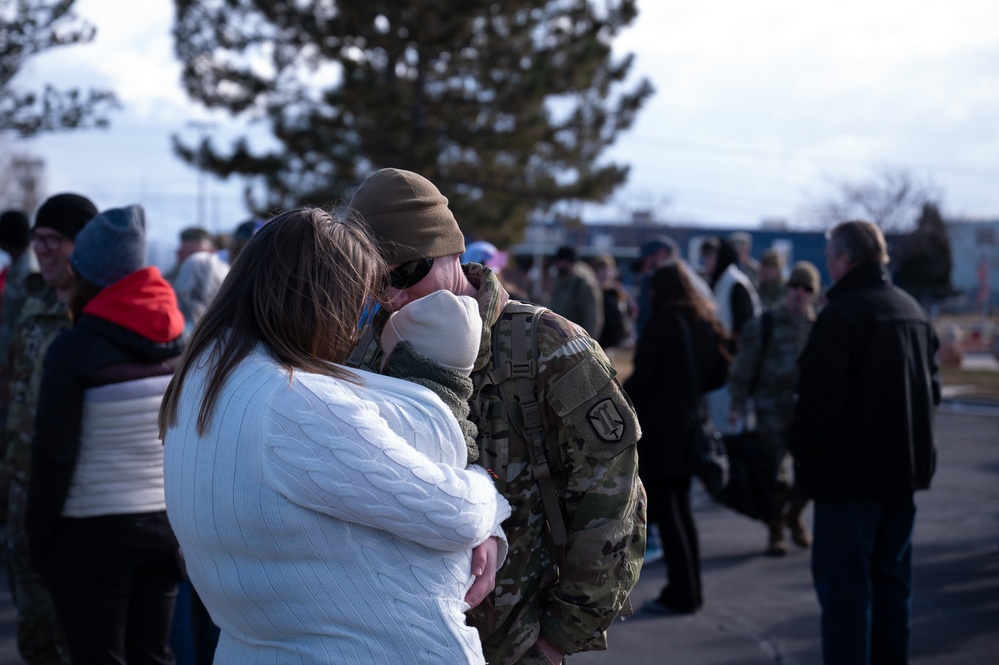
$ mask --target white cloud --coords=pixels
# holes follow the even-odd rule
[[[615,44],[620,52],[637,52],[634,74],[650,77],[657,90],[633,127],[613,148],[608,158],[632,164],[630,184],[616,197],[620,201],[673,199],[673,214],[709,222],[751,224],[766,216],[791,216],[805,198],[824,191],[827,178],[864,177],[882,163],[910,166],[919,176],[933,178],[946,192],[945,202],[953,212],[999,215],[999,197],[993,184],[999,176],[999,5],[991,0],[842,0],[817,4],[788,0],[701,0],[695,3],[640,0],[638,21]],[[76,12],[99,28],[94,44],[57,50],[35,59],[18,83],[51,82],[113,88],[127,106],[109,132],[77,136],[57,135],[33,142],[50,161],[50,187],[98,190],[110,201],[138,195],[175,202],[162,213],[172,224],[191,223],[194,209],[196,173],[171,155],[167,137],[175,131],[194,137],[187,120],[214,118],[220,135],[231,135],[232,121],[189,103],[182,91],[172,46],[173,2],[169,0],[77,0]],[[217,220],[224,227],[241,220],[237,183],[210,183],[209,188],[221,192]],[[318,79],[337,73],[323,69],[312,75]],[[115,156],[95,162],[94,154]]]
[[[34,86],[41,82],[52,83],[62,87],[83,85],[114,90],[133,118],[155,122],[174,121],[178,114],[189,113],[189,103],[180,86],[180,65],[174,57],[170,31],[173,19],[171,0],[143,0],[139,2],[124,2],[113,0],[78,0],[74,6],[76,17],[96,27],[96,36],[90,43],[56,48],[42,54],[31,61],[16,83]]]
[[[986,173],[999,178],[999,90],[995,66],[999,59],[999,5],[982,1],[875,0],[817,3],[765,0],[749,3],[724,0],[706,0],[695,4],[643,1],[637,24],[625,32],[618,45],[621,52],[637,51],[635,74],[651,78],[658,92],[641,113],[635,126],[613,149],[612,158],[633,164],[630,185],[616,198],[625,200],[634,192],[673,192],[674,208],[700,218],[748,224],[765,215],[789,215],[809,193],[822,189],[822,177],[865,177],[880,163],[905,166],[940,181],[957,209],[970,200],[973,207],[999,214],[999,198],[981,187]]]

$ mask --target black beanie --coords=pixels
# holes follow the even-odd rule
[[[35,215],[35,229],[42,227],[51,228],[71,240],[75,240],[76,236],[86,223],[98,214],[98,209],[90,200],[83,196],[71,193],[63,193],[51,197],[44,202]]]
[[[28,217],[22,212],[18,210],[8,210],[0,214],[0,246],[9,247],[16,250],[22,250],[26,248],[30,241]]]

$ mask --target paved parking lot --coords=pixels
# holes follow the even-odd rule
[[[694,616],[660,617],[641,613],[615,624],[610,634],[610,650],[572,656],[571,665],[649,665],[667,663],[682,665],[820,665],[819,612],[810,580],[808,551],[795,550],[781,560],[762,555],[766,537],[763,527],[714,504],[700,491],[696,497],[695,517],[700,532],[704,571],[705,607]],[[938,420],[939,464],[932,490],[917,494],[918,510],[915,533],[915,585],[911,662],[915,665],[967,665],[999,662],[999,408],[953,404],[941,408]],[[5,584],[0,588],[0,665],[20,663],[14,639],[14,612]],[[656,596],[665,576],[662,562],[647,565],[632,598],[636,607]]]

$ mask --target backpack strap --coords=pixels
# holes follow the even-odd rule
[[[563,511],[551,472],[545,446],[545,432],[535,386],[538,367],[538,319],[547,308],[511,300],[504,309],[504,315],[510,315],[511,355],[507,361],[496,365],[487,375],[487,382],[497,387],[507,411],[511,429],[517,432],[526,442],[530,457],[532,473],[539,487],[553,543],[559,555],[568,541]],[[493,358],[499,359],[497,336],[493,335]],[[511,390],[515,392],[516,398],[511,397]],[[521,418],[514,417],[518,410]]]
[[[755,365],[751,381],[748,387],[748,394],[753,394],[757,386],[759,379],[765,354],[768,348],[771,339],[774,324],[772,311],[769,310],[762,313],[761,318],[761,343],[760,350]]]

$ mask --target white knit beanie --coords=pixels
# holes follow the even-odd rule
[[[482,322],[476,300],[468,296],[455,296],[451,291],[438,291],[412,302],[390,315],[381,335],[382,348],[387,358],[398,343],[405,340],[411,343],[417,352],[447,367],[466,374],[470,373],[478,354],[482,331]]]

